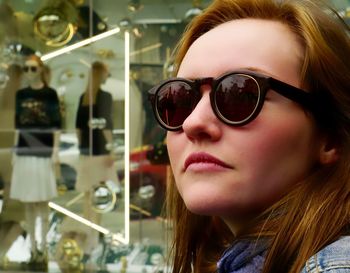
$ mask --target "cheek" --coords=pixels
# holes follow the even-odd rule
[[[271,126],[266,126],[262,125],[266,128],[257,135],[255,143],[252,144],[261,157],[265,158],[265,161],[271,161],[271,159],[278,159],[293,160],[295,157],[308,159],[305,156],[309,153],[314,152],[315,142],[315,131],[314,133],[312,122],[305,117],[300,117],[302,118],[276,120],[271,119]]]
[[[265,127],[269,130],[257,131],[256,137],[252,136],[242,140],[242,147],[245,147],[241,154],[242,162],[244,168],[244,173],[247,177],[247,181],[251,182],[253,187],[257,187],[266,193],[266,199],[272,198],[273,199],[285,192],[289,187],[300,181],[308,175],[317,158],[317,146],[315,143],[315,134],[312,128],[312,123],[305,119],[292,119],[287,122],[275,122],[273,126]]]

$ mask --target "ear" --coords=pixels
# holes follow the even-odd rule
[[[319,159],[321,164],[324,165],[331,164],[337,161],[339,157],[338,148],[334,141],[330,141],[329,138],[327,138],[321,143],[320,150]]]

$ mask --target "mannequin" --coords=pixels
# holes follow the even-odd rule
[[[61,126],[61,120],[59,108],[59,101],[56,91],[48,86],[43,68],[43,64],[39,57],[35,55],[31,55],[26,58],[23,70],[28,86],[20,90],[16,93],[15,126],[17,130],[16,141],[16,153],[14,157],[12,179],[10,193],[10,198],[19,200],[24,203],[25,207],[26,228],[30,237],[31,245],[31,258],[30,262],[46,262],[46,236],[48,229],[48,218],[49,212],[48,205],[48,201],[57,195],[56,186],[56,180],[54,170],[54,162],[58,160],[58,152],[59,130]],[[37,229],[40,230],[40,238],[36,238]]]

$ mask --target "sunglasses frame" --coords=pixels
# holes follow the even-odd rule
[[[237,71],[230,72],[216,78],[209,77],[193,79],[189,79],[177,77],[168,79],[162,82],[148,91],[149,99],[151,102],[154,114],[160,126],[169,131],[178,131],[182,129],[182,125],[174,127],[168,125],[164,122],[162,120],[157,109],[157,96],[162,87],[172,82],[183,82],[190,86],[194,96],[198,96],[196,104],[200,101],[201,95],[200,86],[207,84],[211,85],[210,96],[210,102],[214,113],[219,120],[228,125],[237,127],[245,125],[255,119],[262,109],[266,94],[270,89],[289,99],[299,104],[304,108],[314,112],[315,108],[315,98],[313,94],[271,77],[255,72],[244,70],[239,70]],[[259,97],[255,107],[251,114],[246,118],[241,121],[232,121],[226,118],[221,114],[216,102],[215,95],[218,85],[226,78],[233,75],[241,75],[250,78],[256,82],[258,88],[258,92]]]

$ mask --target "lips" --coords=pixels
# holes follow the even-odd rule
[[[232,166],[229,165],[215,157],[209,154],[202,152],[198,153],[194,153],[192,154],[188,157],[187,158],[184,164],[184,169],[186,170],[190,165],[194,164],[198,164],[203,163],[212,164],[220,166],[224,168],[228,168],[232,169]]]

